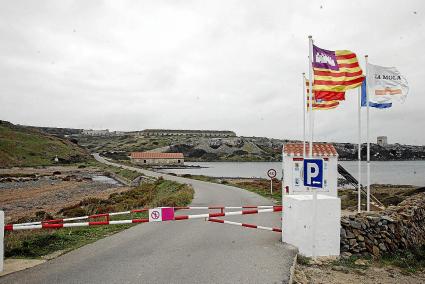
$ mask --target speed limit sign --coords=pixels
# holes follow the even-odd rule
[[[275,169],[269,169],[267,172],[268,177],[272,179],[276,177],[277,173]]]
[[[269,169],[267,172],[267,174],[270,179],[270,193],[272,196],[273,192],[273,179],[276,177],[277,173],[275,169]]]

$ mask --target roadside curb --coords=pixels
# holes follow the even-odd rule
[[[297,253],[294,258],[293,263],[290,268],[290,274],[288,283],[291,284],[293,283],[294,279],[294,275],[297,263],[298,253]]]

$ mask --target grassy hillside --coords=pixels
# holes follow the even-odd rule
[[[30,166],[51,165],[55,164],[54,159],[57,154],[60,164],[67,164],[85,161],[91,158],[84,149],[73,143],[67,140],[48,135],[37,130],[21,126],[17,126],[5,121],[0,121],[0,168],[4,168],[16,166]]]

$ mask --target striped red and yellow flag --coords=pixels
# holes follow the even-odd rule
[[[338,100],[334,100],[328,101],[320,99],[316,100],[315,97],[315,93],[314,91],[313,98],[313,104],[312,106],[313,110],[327,110],[336,108],[339,104],[339,102]],[[310,106],[310,104],[309,106],[310,100],[309,95],[310,97],[309,90],[309,82],[307,79],[306,82],[307,100],[306,104],[307,108],[308,111]]]
[[[357,57],[354,52],[347,50],[330,51],[313,46],[313,60],[314,82],[313,90],[317,99],[326,100],[345,100],[345,91],[359,87],[364,80],[364,76],[362,70],[359,65]]]
[[[339,106],[339,101],[319,101],[313,100],[313,104],[312,106],[313,110],[327,110],[337,108],[335,107]],[[309,110],[309,101],[307,101],[307,110]]]

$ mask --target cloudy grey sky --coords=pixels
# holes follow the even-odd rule
[[[424,118],[425,96],[425,58],[423,51],[425,44],[425,1],[282,1],[249,0],[171,1],[42,1],[0,0],[0,119],[21,124],[81,128],[108,128],[114,130],[136,130],[148,128],[195,129],[227,129],[236,131],[240,135],[282,138],[301,138],[302,109],[301,73],[308,70],[308,34],[314,35],[316,45],[328,49],[349,49],[357,53],[363,65],[363,55],[368,54],[371,63],[386,66],[396,66],[407,77],[411,90],[405,104],[397,104],[390,110],[371,110],[371,136],[388,135],[390,142],[425,144]],[[357,91],[349,91],[345,102],[336,110],[316,112],[316,139],[329,141],[355,142],[357,138]]]

